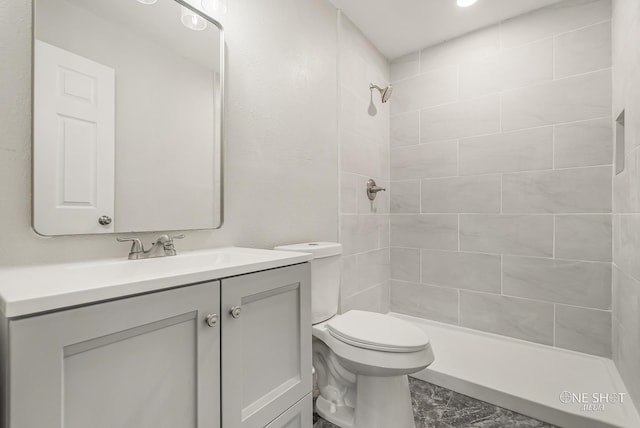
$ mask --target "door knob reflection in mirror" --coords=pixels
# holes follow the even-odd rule
[[[107,226],[111,224],[112,223],[112,219],[108,216],[101,216],[100,218],[99,216],[98,222],[100,225]]]

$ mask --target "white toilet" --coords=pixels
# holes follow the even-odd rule
[[[409,323],[390,316],[371,312],[353,310],[337,316],[339,296],[342,246],[336,243],[316,242],[275,247],[279,250],[310,253],[315,256],[311,262],[311,283],[313,350],[313,365],[316,371],[320,394],[316,402],[316,412],[326,420],[343,428],[415,428],[407,375],[422,370],[435,360],[427,335],[423,331]]]

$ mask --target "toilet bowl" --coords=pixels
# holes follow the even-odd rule
[[[340,256],[342,250],[340,244],[318,242],[275,247],[276,250],[307,252],[314,255],[311,266],[313,357],[313,366],[316,372],[319,395],[316,401],[316,411],[323,418],[342,428],[415,428],[407,375],[424,369],[435,360],[427,335],[422,330],[405,321],[382,314],[364,311],[354,310],[338,315]]]

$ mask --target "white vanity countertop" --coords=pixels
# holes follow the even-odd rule
[[[158,290],[280,267],[310,261],[312,254],[233,247],[214,249],[182,252],[175,256],[131,261],[123,258],[68,264],[56,264],[0,269],[0,312],[7,318],[22,316]]]

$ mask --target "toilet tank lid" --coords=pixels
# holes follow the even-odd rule
[[[308,242],[310,243],[305,243],[277,246],[273,250],[311,253],[316,258],[320,258],[339,255],[342,254],[342,245],[338,243],[328,242]]]

